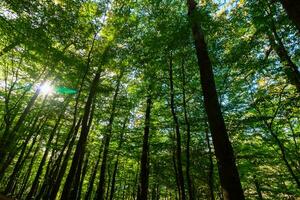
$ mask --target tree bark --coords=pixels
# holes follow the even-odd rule
[[[197,12],[196,4],[194,0],[187,0],[188,9],[188,13],[190,20],[194,42],[196,50],[196,54],[198,61],[199,69],[201,78],[200,79],[203,93],[204,101],[204,105],[208,118],[209,125],[212,136],[215,152],[218,163],[218,167],[221,185],[223,190],[224,198],[226,200],[241,200],[245,199],[238,172],[236,165],[235,158],[229,137],[226,128],[225,124],[218,99],[211,62],[208,53],[208,51],[203,32],[200,25],[198,24],[200,19],[197,16]]]
[[[299,33],[300,33],[300,5],[298,1],[296,0],[280,0],[281,3],[291,21],[293,21],[297,28]]]
[[[148,192],[149,169],[149,143],[150,123],[150,117],[151,115],[152,99],[150,94],[147,98],[146,110],[145,117],[145,123],[143,141],[143,145],[141,157],[140,170],[139,182],[138,187],[137,200],[147,200]]]

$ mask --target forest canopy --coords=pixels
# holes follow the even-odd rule
[[[211,200],[276,199],[296,200],[300,197],[300,3],[295,0],[185,0],[1,0],[0,5],[0,199],[47,199],[152,200]]]

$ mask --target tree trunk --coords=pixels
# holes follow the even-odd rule
[[[191,26],[195,45],[201,79],[200,78],[203,93],[204,101],[204,105],[208,118],[209,125],[212,136],[215,152],[218,163],[218,167],[221,185],[223,190],[225,200],[241,200],[245,199],[238,172],[236,165],[235,158],[228,134],[226,129],[225,124],[218,99],[211,62],[208,53],[207,47],[201,27],[198,23],[199,23],[199,18],[196,18],[197,14],[196,4],[194,0],[187,0],[188,8],[188,12],[191,22]]]
[[[116,87],[112,102],[112,108],[111,113],[104,138],[104,147],[102,159],[99,182],[96,195],[96,199],[100,200],[104,200],[105,182],[106,170],[107,160],[110,142],[111,137],[112,133],[112,127],[113,125],[116,112],[117,100],[120,88],[121,81],[123,74],[123,70],[122,70],[118,78]]]
[[[38,152],[40,148],[40,143],[35,149],[34,153],[32,157],[26,173],[25,174],[25,175],[22,182],[22,186],[17,196],[18,198],[18,199],[22,197],[24,192],[25,192],[26,187],[29,179],[31,175],[32,168]]]
[[[123,142],[127,120],[127,118],[126,118],[123,123],[122,130],[119,142],[118,149],[117,147],[118,153],[117,151],[117,156],[114,166],[112,178],[111,185],[110,195],[109,200],[113,200],[113,198],[115,191],[115,187],[117,171],[118,169],[119,157]]]
[[[90,200],[92,195],[93,187],[97,172],[97,171],[100,161],[102,153],[103,145],[103,141],[102,141],[99,152],[96,162],[92,171],[92,173],[89,179],[89,182],[88,187],[86,192],[85,197],[84,199],[86,200]]]
[[[73,135],[66,153],[60,168],[59,169],[57,177],[55,177],[55,181],[51,189],[49,197],[51,197],[48,199],[56,199],[57,194],[59,190],[60,185],[66,170],[68,164],[69,158],[71,155],[71,154],[75,140],[81,124],[82,119],[81,117],[78,121],[76,126],[74,127],[72,126],[70,130],[70,131]]]
[[[299,33],[300,33],[300,5],[298,1],[296,0],[280,0],[281,3],[283,7],[286,11],[289,18],[293,21],[297,28]]]
[[[273,23],[271,25],[272,34],[269,34],[269,40],[272,47],[275,51],[278,56],[283,67],[283,69],[290,83],[294,85],[299,93],[300,93],[300,73],[298,69],[298,66],[293,62],[279,36],[277,33],[275,25],[273,21],[272,20]]]
[[[190,173],[190,148],[191,134],[190,125],[187,108],[186,97],[185,86],[186,88],[186,81],[185,72],[184,63],[182,63],[182,89],[183,101],[184,117],[186,129],[187,136],[186,157],[186,171],[187,183],[189,195],[189,200],[194,200],[195,198],[194,194],[192,181]]]
[[[178,177],[178,181],[179,183],[181,196],[180,197],[181,200],[185,200],[186,198],[185,194],[184,179],[182,167],[181,150],[181,137],[178,119],[176,113],[175,109],[174,96],[173,76],[173,72],[172,53],[170,56],[169,71],[170,91],[170,102],[171,110],[173,118],[173,121],[175,125],[176,139],[176,155],[177,163]]]
[[[150,121],[151,111],[152,101],[150,93],[147,99],[147,103],[145,117],[145,123],[143,141],[143,145],[141,157],[140,170],[140,174],[138,187],[137,200],[147,200],[148,193],[148,189],[149,169],[149,141],[150,125]]]
[[[13,129],[6,134],[2,136],[1,140],[0,141],[0,168],[4,167],[2,165],[4,161],[6,158],[7,154],[14,146],[15,140],[17,139],[17,135],[16,135],[18,131],[22,125],[26,117],[29,113],[35,102],[40,93],[40,87],[38,87],[34,94],[31,98],[26,107],[22,113]],[[43,84],[42,82],[41,86]]]
[[[34,180],[32,184],[32,186],[26,198],[26,200],[32,199],[32,197],[34,197],[37,191],[39,184],[39,180],[43,170],[50,148],[50,146],[54,137],[54,136],[57,131],[61,120],[65,111],[67,104],[64,107],[63,111],[60,114],[58,119],[55,124],[55,125],[50,134],[49,138],[47,142],[45,151],[39,166],[35,176]]]
[[[208,148],[209,158],[209,163],[210,161],[209,168],[208,182],[210,193],[210,199],[213,200],[215,199],[214,194],[214,170],[213,157],[211,149],[210,141],[209,137],[209,133],[207,129],[206,131],[206,140]]]
[[[62,194],[61,199],[68,199],[70,194],[75,177],[76,171],[80,168],[82,167],[82,162],[80,162],[82,156],[84,155],[86,143],[89,132],[89,128],[88,124],[93,100],[95,97],[97,92],[97,88],[100,80],[100,71],[99,69],[95,76],[92,83],[87,101],[85,105],[84,113],[82,121],[81,133],[80,136],[73,158],[70,170],[66,180]]]

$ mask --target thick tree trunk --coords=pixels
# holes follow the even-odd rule
[[[296,0],[280,0],[280,1],[282,5],[286,11],[288,15],[289,19],[290,17],[291,21],[293,21],[297,28],[299,33],[300,33],[300,5],[298,1]]]
[[[147,200],[148,192],[149,169],[149,143],[150,123],[150,118],[151,114],[152,100],[150,94],[147,98],[146,110],[145,117],[145,123],[143,141],[143,145],[141,157],[140,170],[139,182],[138,187],[137,200]]]
[[[181,196],[180,197],[181,200],[185,200],[186,198],[185,194],[184,179],[182,167],[181,150],[181,137],[178,119],[177,116],[175,109],[174,96],[175,96],[174,92],[173,79],[173,72],[172,53],[170,57],[169,69],[169,73],[170,89],[170,105],[173,118],[173,121],[175,125],[176,139],[176,157],[177,163],[178,177],[178,181],[179,183]]]
[[[200,78],[204,99],[204,104],[205,108],[208,118],[209,125],[212,136],[216,157],[218,162],[218,166],[221,185],[223,190],[225,200],[241,200],[245,199],[238,172],[236,165],[235,158],[233,151],[225,125],[225,124],[218,100],[218,99],[211,62],[208,53],[206,42],[205,43],[203,32],[199,24],[199,19],[195,17],[197,16],[197,11],[196,4],[194,0],[187,0],[188,8],[188,12],[191,22],[191,26],[194,40],[200,73],[201,79]]]

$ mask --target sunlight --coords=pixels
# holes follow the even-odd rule
[[[42,95],[50,95],[52,94],[54,90],[52,84],[51,86],[50,82],[47,81],[40,86],[40,90]]]

